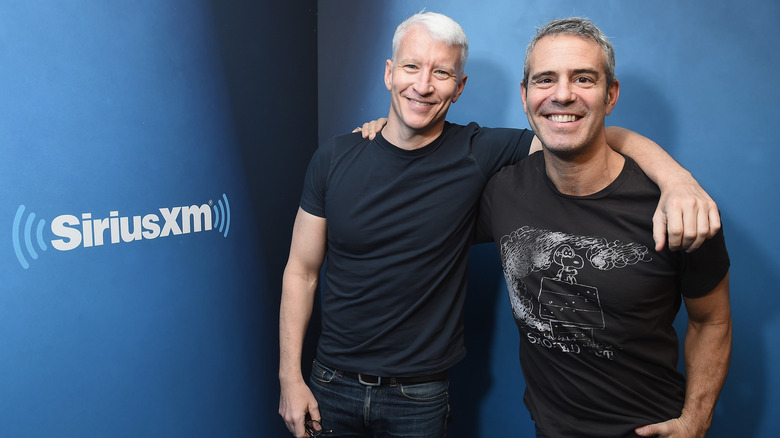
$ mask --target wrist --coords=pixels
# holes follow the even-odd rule
[[[708,415],[702,410],[696,411],[685,405],[679,418],[683,425],[690,430],[697,434],[700,433],[706,433],[710,428],[712,420],[712,414]]]
[[[698,184],[698,183],[690,172],[681,167],[674,171],[669,171],[656,183],[662,191],[685,185]]]
[[[292,384],[305,383],[300,369],[294,370],[285,370],[284,368],[280,368],[279,377],[280,384],[283,386]]]

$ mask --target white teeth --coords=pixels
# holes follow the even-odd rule
[[[548,116],[548,119],[554,122],[571,122],[576,121],[577,117],[574,115],[550,115],[552,116]]]
[[[426,106],[432,105],[431,103],[427,103],[418,101],[411,99],[409,99],[409,101],[417,105]]]

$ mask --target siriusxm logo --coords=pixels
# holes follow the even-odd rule
[[[60,215],[51,220],[50,231],[56,237],[48,241],[51,247],[59,251],[68,251],[81,247],[85,248],[107,244],[126,243],[205,231],[218,230],[226,239],[230,225],[230,208],[226,194],[214,204],[211,200],[208,204],[160,208],[155,212],[144,215],[120,216],[119,211],[110,211],[107,218],[93,218],[91,213],[83,213],[79,216],[67,214]],[[48,251],[48,246],[44,234],[47,222],[43,219],[36,219],[35,213],[29,213],[25,219],[26,205],[19,205],[13,222],[12,237],[13,247],[17,258],[22,267],[27,270],[30,266],[28,259],[36,260],[39,255],[38,251]]]

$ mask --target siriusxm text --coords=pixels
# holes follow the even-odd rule
[[[158,213],[120,217],[118,211],[110,211],[107,218],[92,218],[92,213],[82,213],[80,218],[74,215],[65,214],[55,217],[51,223],[51,231],[59,238],[51,241],[52,246],[56,249],[62,251],[74,250],[80,246],[86,247],[99,246],[109,243],[114,244],[122,242],[129,242],[203,231],[210,231],[213,225],[212,210],[208,203],[199,206],[195,205],[169,208],[160,208]]]

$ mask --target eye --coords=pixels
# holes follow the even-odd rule
[[[443,70],[436,70],[432,73],[437,79],[444,80],[448,79],[453,76],[450,72]]]
[[[532,83],[536,86],[540,88],[545,88],[549,87],[553,85],[554,81],[551,77],[541,77],[532,81]]]
[[[592,78],[588,76],[580,76],[576,78],[575,79],[575,83],[582,85],[591,85],[595,84],[595,79]]]
[[[418,69],[417,65],[411,64],[406,64],[401,67],[406,71],[409,72],[417,71]]]

